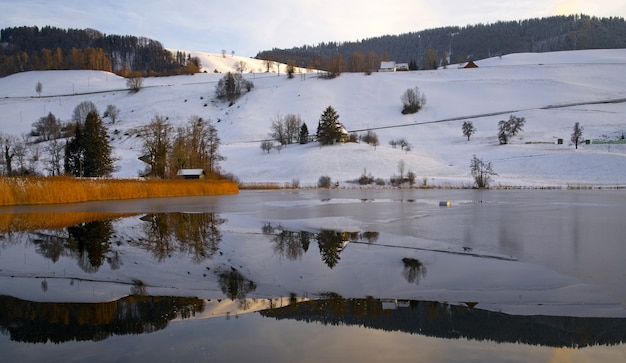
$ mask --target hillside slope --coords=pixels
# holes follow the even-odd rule
[[[133,95],[126,91],[125,80],[110,73],[90,71],[53,71],[20,73],[0,79],[0,125],[4,134],[18,135],[29,131],[33,122],[50,111],[65,122],[70,119],[74,107],[85,99],[94,102],[101,112],[111,103],[121,110],[118,122],[108,125],[119,168],[114,177],[135,177],[144,166],[137,158],[141,153],[141,142],[134,131],[157,115],[166,116],[173,125],[181,125],[195,115],[215,121],[222,142],[223,170],[233,174],[243,182],[268,182],[289,183],[296,179],[303,186],[315,185],[319,176],[326,175],[345,185],[365,172],[376,178],[388,179],[397,174],[400,161],[417,175],[419,183],[441,186],[472,186],[469,165],[472,154],[493,163],[496,184],[521,186],[626,185],[626,148],[624,144],[590,144],[575,149],[569,141],[574,123],[579,122],[584,128],[584,138],[591,140],[617,140],[625,133],[626,92],[626,49],[508,55],[477,62],[478,69],[463,69],[456,65],[434,71],[361,74],[344,74],[333,80],[319,79],[314,71],[289,79],[282,73],[262,73],[262,61],[234,56],[202,55],[203,73],[195,75],[144,79],[144,89]],[[263,153],[258,142],[268,138],[271,122],[278,115],[299,114],[314,134],[321,113],[329,104],[338,111],[339,119],[349,131],[375,130],[381,143],[377,148],[363,144],[345,144],[321,147],[316,143],[288,146],[279,152]],[[256,86],[231,106],[214,99],[215,85],[225,72],[242,60],[248,62],[252,73],[243,74]],[[508,145],[497,145],[497,121],[508,119],[510,115],[525,117],[524,131]],[[405,89],[417,87],[427,96],[427,106],[416,115],[402,115],[400,98]],[[478,131],[469,141],[460,133],[463,120],[472,120]],[[411,144],[411,152],[390,147],[388,141],[404,138]],[[37,97],[34,86],[39,81],[43,86],[42,97]],[[558,146],[557,139],[564,139],[564,144]]]

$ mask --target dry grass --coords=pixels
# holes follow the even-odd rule
[[[258,183],[243,183],[239,185],[239,188],[243,190],[272,190],[283,189],[279,183],[265,182],[260,182]],[[287,189],[286,185],[284,188]]]
[[[73,203],[92,201],[187,196],[199,196],[229,194],[237,194],[239,189],[235,182],[224,180],[156,180],[134,179],[79,179],[68,177],[21,177],[17,178],[0,178],[0,206],[31,205]]]

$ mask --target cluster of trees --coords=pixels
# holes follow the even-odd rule
[[[270,137],[275,140],[281,145],[286,145],[296,143],[304,144],[308,142],[308,127],[303,121],[300,115],[292,114],[288,114],[284,116],[278,115],[272,120]]]
[[[34,70],[73,69],[85,69],[111,71],[124,76],[135,73],[152,76],[161,75],[190,74],[198,72],[200,68],[200,62],[198,58],[179,51],[174,54],[167,50],[157,41],[142,37],[111,35],[105,35],[95,29],[61,29],[48,26],[40,28],[36,27],[14,27],[0,30],[0,77],[19,72]]]
[[[215,90],[216,96],[218,99],[222,99],[228,101],[230,105],[234,104],[237,99],[242,95],[243,91],[250,92],[254,86],[253,82],[243,78],[242,74],[238,73],[234,73],[228,72],[225,76],[220,79],[217,84]]]
[[[150,123],[141,129],[139,135],[143,142],[143,155],[139,158],[146,163],[147,167],[142,175],[157,178],[174,178],[180,169],[202,169],[212,178],[220,175],[220,163],[225,158],[218,152],[221,142],[215,126],[211,120],[205,120],[197,116],[192,116],[186,124],[175,129],[167,119],[161,116],[155,116]]]
[[[516,21],[501,21],[491,24],[484,24],[444,27],[396,35],[387,35],[350,42],[331,42],[284,49],[275,49],[258,53],[256,57],[285,63],[292,59],[298,66],[329,70],[339,57],[348,61],[344,63],[343,71],[354,72],[378,69],[380,61],[391,60],[410,63],[413,69],[433,69],[451,63],[461,63],[471,59],[482,59],[495,56],[523,52],[540,52],[585,49],[603,49],[626,48],[626,23],[622,17],[599,18],[582,15],[557,16]]]
[[[49,113],[34,122],[31,132],[18,137],[10,135],[0,135],[0,141],[3,157],[0,161],[0,173],[9,176],[38,174],[43,169],[50,175],[56,175],[67,174],[77,176],[109,176],[114,169],[114,160],[109,142],[108,133],[95,105],[89,101],[84,101],[75,107],[71,122],[64,123],[53,114]],[[113,105],[108,105],[106,114],[114,121],[120,111]]]

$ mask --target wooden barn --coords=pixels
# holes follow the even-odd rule
[[[177,175],[182,177],[185,179],[205,179],[206,175],[205,171],[202,169],[180,169],[177,173]]]

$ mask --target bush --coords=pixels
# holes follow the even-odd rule
[[[411,89],[407,89],[401,98],[403,105],[402,114],[411,114],[415,113],[419,111],[424,107],[426,103],[426,99],[424,95],[420,92],[418,87],[416,87]]]
[[[318,187],[323,188],[327,188],[327,189],[331,187],[331,178],[328,176],[320,176],[320,177],[318,180]]]
[[[366,171],[364,171],[362,175],[359,177],[358,182],[361,185],[368,185],[373,183],[375,179],[374,178],[371,174],[366,174]]]

